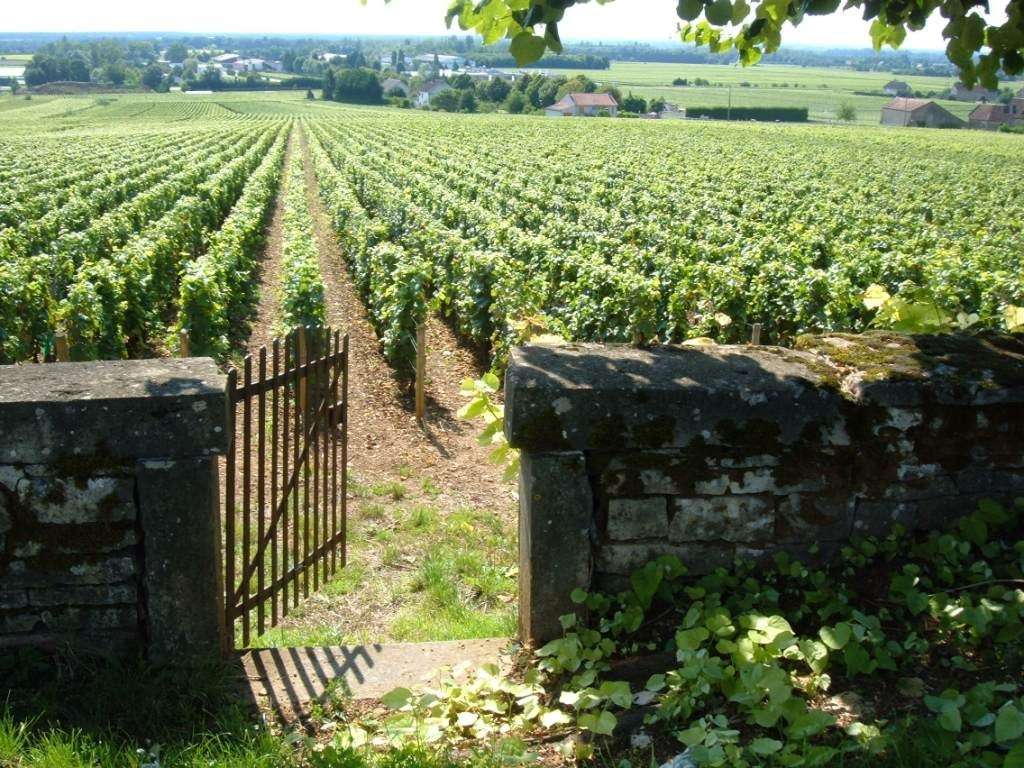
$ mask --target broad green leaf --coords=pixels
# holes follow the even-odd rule
[[[617,723],[616,717],[610,712],[603,710],[599,713],[589,713],[582,715],[578,718],[578,724],[580,728],[591,731],[600,735],[611,735],[613,732]]]
[[[412,693],[408,688],[400,687],[392,690],[384,694],[381,698],[381,703],[390,709],[399,709],[407,705],[412,697]]]
[[[883,286],[876,284],[871,284],[868,288],[860,297],[864,305],[868,309],[877,309],[892,297],[889,293]]]
[[[545,48],[544,38],[524,30],[515,36],[510,43],[509,51],[515,59],[518,66],[523,66],[538,60],[543,55]]]
[[[1014,741],[1024,735],[1024,713],[1010,701],[998,710],[995,722],[994,735],[997,742],[1005,743]]]
[[[1020,741],[1006,754],[1002,768],[1024,768],[1024,741]]]
[[[688,630],[682,630],[676,633],[676,640],[677,648],[682,651],[692,651],[698,649],[710,635],[709,631],[703,627],[696,627]]]
[[[1006,330],[1013,332],[1019,332],[1024,331],[1024,306],[1009,305],[1004,309],[1003,320]]]
[[[852,629],[849,623],[845,622],[840,622],[833,627],[822,627],[819,631],[819,635],[826,646],[834,650],[841,650],[846,646],[850,639],[852,634]]]
[[[954,733],[960,733],[962,726],[962,719],[959,709],[953,707],[949,707],[940,712],[937,718],[938,725],[945,730]]]
[[[754,754],[761,755],[766,755],[773,754],[783,748],[783,742],[769,738],[757,738],[750,742],[749,748]]]
[[[552,728],[559,725],[567,724],[571,721],[571,717],[563,711],[559,710],[548,710],[541,714],[539,720],[542,727],[547,728]]]

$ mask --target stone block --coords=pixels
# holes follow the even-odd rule
[[[676,545],[664,543],[623,543],[605,544],[599,548],[594,565],[595,572],[606,575],[627,577],[648,563],[663,555],[675,556],[685,565],[690,573],[699,575],[711,572],[716,568],[729,566],[732,562],[736,549],[733,544],[724,542],[696,543]]]
[[[5,635],[14,635],[32,632],[44,624],[41,616],[38,612],[29,611],[4,614],[0,612],[0,636]]]
[[[850,494],[841,492],[827,495],[805,494],[792,494],[778,501],[775,530],[775,537],[780,543],[826,541],[836,541],[848,538],[852,529],[856,501]]]
[[[38,589],[32,588],[28,589],[28,603],[34,607],[75,606],[102,606],[136,604],[138,595],[137,588],[133,583],[110,585],[50,587]]]
[[[812,355],[797,351],[745,346],[677,347],[667,346],[639,349],[625,345],[575,344],[530,345],[512,350],[505,385],[505,428],[511,444],[526,451],[543,452],[571,450],[616,451],[680,448],[695,445],[730,445],[745,453],[760,454],[772,446],[792,444],[801,440],[807,427],[829,427],[839,416],[842,397],[837,391],[822,387],[826,366]]]
[[[23,608],[28,605],[28,593],[27,589],[21,588],[9,588],[0,586],[0,610],[13,610]]]
[[[769,547],[753,547],[745,545],[736,545],[736,558],[760,564],[772,564],[779,552],[784,552],[792,559],[810,567],[818,568],[832,562],[837,559],[844,541],[810,541],[806,542],[778,542]]]
[[[670,525],[669,539],[673,542],[715,541],[740,542],[761,542],[771,537],[774,527],[773,506],[769,498],[763,495],[726,495],[712,498],[678,498],[674,500],[674,512]]]
[[[956,520],[975,511],[979,503],[984,496],[979,494],[967,494],[938,497],[929,499],[921,499],[916,502],[915,519],[915,527],[923,529],[936,529],[940,530],[948,527]]]
[[[614,454],[591,454],[588,458],[588,470],[596,477],[595,484],[610,496],[694,495],[694,483],[714,478],[717,472],[714,468],[715,460],[704,450],[680,449],[661,451],[643,451]]]
[[[578,611],[570,596],[575,588],[589,589],[592,569],[592,543],[594,539],[594,504],[583,455],[579,452],[540,454],[523,453],[520,477],[519,551],[520,555],[520,637],[525,642],[539,645],[562,634],[559,616]]]
[[[147,457],[175,458],[225,453],[227,447],[225,377],[209,358],[167,358],[46,365],[0,366],[0,435],[4,435],[0,460],[10,464],[65,463],[90,467]]]
[[[31,484],[31,495],[22,501],[33,512],[38,522],[45,524],[65,524],[108,523],[135,519],[135,507],[133,497],[134,483],[128,478],[103,476],[77,480],[66,478],[35,478]]]
[[[667,536],[668,526],[667,500],[663,497],[653,497],[634,499],[611,499],[608,504],[607,537],[613,541],[626,541],[649,538],[663,538]]]
[[[149,653],[151,658],[219,655],[228,642],[223,621],[221,558],[217,462],[215,458],[196,458],[173,461],[140,462],[136,472],[139,518],[145,549],[144,571],[141,575],[146,599],[145,612],[148,621]]]
[[[862,536],[884,536],[888,534],[894,525],[899,524],[909,528],[914,528],[916,524],[917,503],[912,501],[889,501],[860,499],[856,503],[853,525],[853,533]]]
[[[76,527],[66,531],[59,541],[50,544],[51,549],[60,554],[100,554],[133,548],[138,545],[139,541],[134,527],[101,525],[103,526]]]
[[[996,497],[1006,497],[1016,495],[1024,495],[1024,471],[1007,470],[977,466],[973,466],[960,471],[956,478],[956,486],[960,492],[967,494],[983,494]]]
[[[38,613],[38,624],[36,628],[40,631],[59,634],[78,633],[86,634],[90,632],[124,629],[137,627],[139,619],[137,610],[135,606],[97,607],[68,606],[63,608],[42,609]]]
[[[137,576],[137,571],[135,559],[127,555],[122,555],[95,560],[91,562],[84,562],[71,565],[67,572],[57,576],[57,580],[65,584],[86,585],[111,584],[122,582]]]

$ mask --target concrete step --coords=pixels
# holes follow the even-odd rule
[[[308,712],[312,702],[319,700],[333,681],[339,694],[343,692],[355,700],[374,699],[397,687],[413,687],[435,677],[439,668],[452,667],[464,661],[479,664],[491,662],[509,667],[515,643],[507,638],[482,639],[416,643],[400,643],[321,647],[295,647],[256,649],[240,653],[240,661],[245,671],[248,694],[262,709],[274,709],[284,720],[292,720]]]

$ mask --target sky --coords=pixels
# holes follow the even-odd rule
[[[93,32],[158,31],[332,35],[396,34],[403,35],[429,35],[450,33],[443,22],[449,0],[369,0],[364,7],[358,0],[251,0],[241,3],[228,0],[175,0],[171,2],[140,2],[136,0],[48,0],[42,3],[22,2],[8,4],[0,20],[0,33],[35,32]],[[560,30],[564,40],[582,39],[676,41],[675,0],[618,0],[602,6],[592,2],[569,9]],[[854,11],[837,15],[807,19],[799,28],[789,28],[782,41],[786,44],[865,48],[871,44],[867,26]],[[902,48],[943,49],[942,18],[934,18],[926,29],[909,35]]]

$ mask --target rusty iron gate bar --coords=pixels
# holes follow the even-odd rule
[[[228,425],[230,445],[226,463],[224,520],[225,552],[225,623],[231,636],[237,638],[236,622],[240,619],[242,647],[274,626],[306,597],[345,565],[348,371],[348,336],[322,327],[297,328],[272,344],[269,376],[266,346],[259,349],[254,376],[252,355],[244,359],[241,384],[237,369],[228,370]],[[237,410],[241,409],[241,434],[237,434]]]

